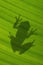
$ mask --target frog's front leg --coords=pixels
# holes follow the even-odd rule
[[[9,32],[9,36],[7,36],[11,39],[14,38],[15,40],[15,37],[10,33],[12,32]]]
[[[21,19],[19,14],[19,17],[15,17],[16,18],[16,22],[14,23],[13,28],[18,28],[18,26],[19,22],[23,19],[22,18]]]
[[[35,35],[33,34],[35,33],[37,29],[33,30],[33,27],[30,32],[27,34],[27,38],[31,36],[31,35]]]

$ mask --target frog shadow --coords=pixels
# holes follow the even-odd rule
[[[33,46],[35,45],[33,44],[35,40],[34,40],[31,42],[30,42],[23,44],[23,43],[25,40],[26,39],[33,35],[35,31],[31,31],[33,30],[30,31],[30,28],[31,27],[29,21],[24,21],[26,22],[21,22],[19,26],[18,27],[16,26],[18,22],[17,22],[13,25],[14,26],[12,27],[17,29],[16,37],[15,37],[12,35],[11,34],[9,31],[10,37],[10,41],[12,49],[14,52],[19,51],[19,54],[23,54],[24,53],[28,50]],[[28,32],[29,30],[30,32],[29,34]]]

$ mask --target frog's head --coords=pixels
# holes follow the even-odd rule
[[[27,32],[30,28],[30,26],[29,21],[24,21],[26,22],[21,22],[21,24],[19,26],[20,28],[26,30]]]

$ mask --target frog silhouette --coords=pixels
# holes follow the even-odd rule
[[[35,45],[33,45],[34,41],[34,40],[31,42],[23,44],[23,43],[25,40],[26,39],[30,37],[30,36],[34,34],[35,30],[30,30],[32,31],[28,32],[29,31],[31,26],[30,25],[29,21],[21,21],[23,20],[19,17],[17,18],[16,16],[16,21],[13,26],[13,28],[16,28],[17,30],[16,37],[15,37],[12,35],[11,34],[9,31],[10,37],[11,46],[14,52],[17,51],[19,51],[19,54],[23,54],[25,52],[33,46]],[[21,22],[20,24],[18,23]],[[18,26],[18,24],[19,24],[19,25]]]

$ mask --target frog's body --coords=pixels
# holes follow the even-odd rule
[[[13,36],[10,36],[11,39],[11,46],[12,46],[12,48],[15,51],[18,50],[18,51],[22,52],[23,49],[25,48],[25,50],[29,48],[25,48],[28,45],[29,46],[29,44],[26,44],[26,45],[22,45],[23,42],[24,42],[25,39],[30,35],[31,35],[31,33],[30,34],[28,34],[28,31],[30,29],[30,25],[28,21],[22,22],[20,23],[20,25],[17,27],[18,21],[19,21],[19,19],[17,19],[18,21],[16,21],[16,23],[14,24],[13,28],[17,28],[17,33],[16,33],[16,37]],[[31,46],[32,46],[32,43]],[[23,47],[25,47],[23,48]],[[24,51],[23,52],[24,52]]]
[[[18,30],[16,35],[16,39],[19,43],[17,44],[21,45],[27,37],[28,31],[30,27],[29,23],[27,22],[23,22],[19,25]],[[26,25],[27,23],[27,27]],[[29,27],[29,28],[28,29],[28,27]]]

